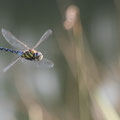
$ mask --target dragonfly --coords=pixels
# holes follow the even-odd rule
[[[38,66],[36,67],[40,67],[41,65],[46,67],[51,68],[55,65],[54,64],[51,60],[49,60],[43,57],[43,55],[40,51],[34,50],[44,41],[52,34],[52,30],[50,29],[49,29],[44,33],[40,39],[33,47],[34,48],[29,48],[26,44],[17,39],[12,33],[7,30],[2,28],[2,30],[1,31],[3,36],[8,43],[14,47],[18,49],[21,49],[19,50],[15,50],[3,47],[0,47],[0,50],[7,51],[5,52],[10,52],[18,55],[18,58],[10,64],[3,69],[3,72],[6,72],[7,71],[14,65],[19,61],[21,60],[22,61],[30,61],[36,63],[34,64]]]

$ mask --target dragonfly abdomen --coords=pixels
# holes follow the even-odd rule
[[[10,52],[18,55],[22,55],[24,53],[22,51],[14,50],[2,47],[0,47],[0,50],[7,51],[5,52]]]

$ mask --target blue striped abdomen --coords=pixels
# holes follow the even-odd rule
[[[22,51],[14,50],[2,47],[0,47],[0,50],[7,51],[5,52],[10,52],[21,56],[23,53]]]

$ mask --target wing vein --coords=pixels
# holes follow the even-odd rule
[[[12,33],[4,29],[2,29],[2,34],[3,36],[9,44],[16,48],[23,49],[21,50],[25,49],[29,49],[29,47],[25,44],[17,39]]]
[[[13,65],[21,59],[21,57],[18,58],[6,67],[3,69],[3,72],[5,72],[9,70]]]
[[[32,49],[35,49],[36,48],[45,40],[52,34],[52,30],[50,29],[48,29],[42,36],[40,39]]]

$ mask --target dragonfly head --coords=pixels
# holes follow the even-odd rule
[[[41,52],[36,52],[35,54],[36,60],[37,58],[40,62],[43,58],[43,56]]]

